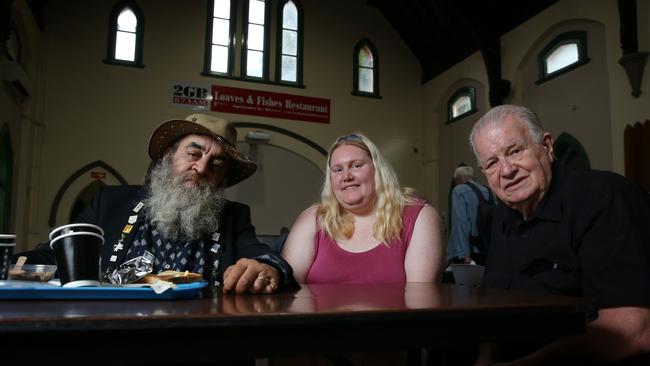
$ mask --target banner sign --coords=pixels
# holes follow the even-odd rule
[[[246,89],[212,85],[211,92],[212,92],[211,111],[220,112],[252,115],[276,118],[307,121],[322,123],[329,123],[330,119],[330,99],[325,99],[278,93],[261,91]]]
[[[208,87],[203,85],[191,85],[180,82],[172,82],[171,99],[172,105],[199,111],[207,111],[209,107],[210,101],[209,103],[210,96]]]

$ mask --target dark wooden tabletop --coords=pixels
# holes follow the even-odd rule
[[[118,362],[128,355],[129,359],[156,362],[187,362],[188,358],[202,362],[222,359],[306,353],[431,346],[471,342],[544,339],[585,332],[588,312],[593,309],[588,301],[576,298],[536,295],[451,285],[410,283],[375,285],[304,285],[299,292],[268,295],[224,295],[219,290],[203,292],[199,298],[190,300],[113,300],[0,300],[0,342],[3,346],[3,358],[9,350],[10,358],[52,361],[58,358],[62,361],[81,360],[100,355],[106,363]]]

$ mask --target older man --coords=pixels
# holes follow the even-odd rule
[[[184,120],[171,120],[163,123],[155,130],[150,139],[148,152],[154,163],[149,173],[147,186],[104,187],[76,221],[97,224],[105,230],[105,244],[102,250],[101,264],[103,273],[109,274],[123,262],[142,255],[147,251],[154,255],[154,272],[171,270],[201,273],[212,283],[222,283],[226,292],[272,293],[278,288],[295,286],[291,267],[267,246],[258,242],[250,217],[250,208],[243,204],[226,200],[224,196],[225,188],[238,183],[252,175],[257,165],[236,150],[236,129],[224,119],[195,113]],[[47,244],[34,251],[25,253],[30,263],[54,263],[54,257]]]
[[[535,114],[524,107],[507,105],[494,108],[477,122],[471,133],[470,142],[491,189],[506,204],[497,206],[492,227],[491,246],[483,285],[489,287],[588,297],[593,299],[599,310],[597,319],[591,322],[585,335],[556,340],[513,362],[518,365],[546,364],[550,365],[623,362],[646,362],[650,349],[650,219],[650,206],[647,193],[617,174],[599,171],[572,171],[554,161],[552,136],[543,130]],[[476,364],[488,364],[499,359],[490,347],[484,347]]]

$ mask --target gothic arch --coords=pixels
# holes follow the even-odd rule
[[[264,129],[282,134],[299,141],[303,143],[319,153],[324,156],[327,156],[327,151],[319,145],[313,141],[301,135],[295,133],[289,130],[285,129],[275,126],[261,123],[247,122],[233,122],[234,127],[239,128],[259,128]]]
[[[128,185],[127,181],[122,176],[119,172],[101,160],[96,161],[82,167],[72,174],[62,185],[57,192],[54,199],[51,207],[48,222],[48,226],[53,227],[56,225],[57,217],[60,213],[59,211],[64,197],[66,193],[70,193],[71,187],[77,181],[86,173],[90,172],[91,170],[99,168],[104,170],[122,185]],[[82,191],[82,189],[78,189],[78,193]],[[84,184],[84,188],[88,185]]]
[[[282,128],[261,123],[243,122],[233,122],[238,131],[238,148],[258,164],[257,172],[248,179],[228,189],[225,197],[251,206],[251,214],[260,240],[276,236],[282,226],[290,226],[301,211],[318,200],[324,176],[327,150],[308,138],[304,136]],[[265,132],[269,138],[262,140],[246,138],[247,132],[258,132]]]

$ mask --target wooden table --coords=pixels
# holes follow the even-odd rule
[[[115,365],[127,359],[134,362],[146,361],[157,364],[169,362],[187,363],[191,360],[199,362],[280,355],[436,346],[465,342],[543,339],[584,332],[591,305],[583,299],[535,295],[451,285],[410,283],[382,285],[304,285],[299,292],[268,295],[224,295],[217,291],[206,291],[199,299],[162,301],[154,300],[129,301],[49,300],[0,301],[0,351],[3,361],[23,359],[31,362],[98,364],[88,360],[100,360],[104,363]]]

